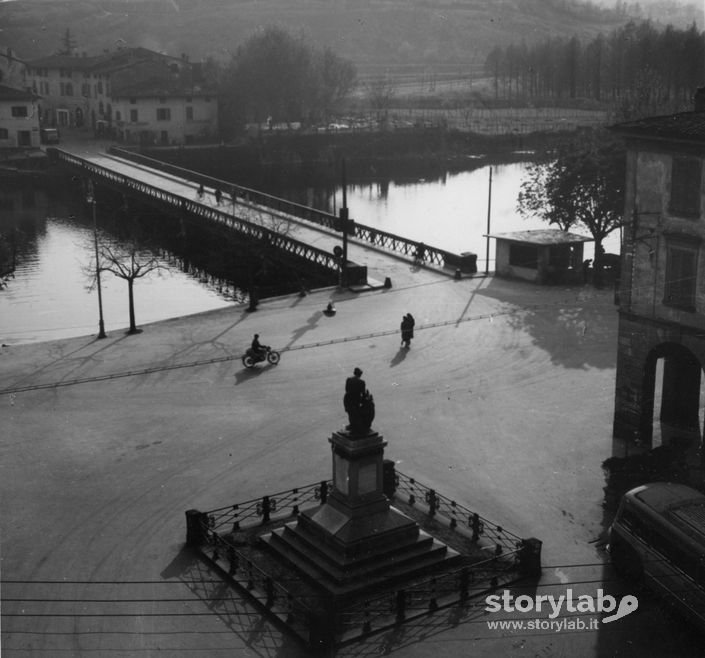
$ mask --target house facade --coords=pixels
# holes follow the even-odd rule
[[[76,56],[63,54],[41,58],[27,62],[27,79],[32,91],[42,97],[41,106],[41,117],[42,125],[61,128],[89,126],[100,118],[110,115],[109,79],[98,67],[103,58],[98,57]]]
[[[172,57],[143,48],[123,48],[97,56],[54,55],[27,62],[27,80],[32,90],[41,97],[41,123],[46,126],[88,128],[98,133],[105,132],[126,142],[169,143],[181,144],[215,135],[217,131],[217,98],[214,90],[207,89],[200,78],[200,66],[189,62],[186,57]]]
[[[27,148],[38,147],[40,143],[39,106],[37,96],[30,92],[0,85],[0,149],[17,148]]]
[[[700,409],[705,351],[705,206],[703,173],[705,157],[705,92],[704,88],[696,94],[694,111],[618,124],[612,129],[624,138],[628,153],[619,314],[619,328],[614,423],[614,437],[651,447],[655,437],[664,443],[677,440],[698,447],[703,437],[703,419]]]
[[[169,84],[145,83],[124,87],[116,91],[113,98],[114,122],[113,122],[115,137],[120,141],[130,144],[152,145],[187,144],[216,137],[218,124],[218,106],[216,96],[212,93],[190,84],[184,84],[178,79]]]

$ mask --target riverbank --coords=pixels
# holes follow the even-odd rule
[[[142,147],[137,150],[144,155],[181,167],[196,170],[201,173],[265,191],[287,187],[332,187],[342,184],[342,160],[344,160],[348,185],[375,181],[438,177],[451,172],[468,171],[490,164],[525,160],[563,140],[568,133],[556,132],[490,136],[438,128],[422,129],[413,128],[391,131],[338,131],[331,133],[312,133],[282,132],[260,133],[257,138],[235,144],[164,147]]]

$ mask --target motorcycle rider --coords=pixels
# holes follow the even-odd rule
[[[266,346],[262,345],[259,341],[259,334],[254,334],[253,340],[251,344],[251,348],[254,356],[258,359],[261,360],[266,357]]]

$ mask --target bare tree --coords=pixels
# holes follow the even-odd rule
[[[136,280],[142,278],[155,271],[169,269],[154,254],[148,247],[149,241],[143,229],[140,217],[136,216],[129,217],[128,206],[124,205],[114,213],[113,222],[116,232],[117,241],[101,239],[97,251],[98,267],[94,261],[83,269],[91,281],[90,289],[97,285],[97,272],[108,272],[127,282],[128,288],[129,318],[129,334],[137,333],[134,304],[134,284]],[[119,216],[123,221],[114,221]]]
[[[133,334],[138,332],[135,319],[134,300],[134,282],[152,272],[157,270],[166,269],[164,265],[155,257],[149,253],[141,252],[134,248],[125,250],[102,244],[100,250],[100,271],[110,273],[126,281],[128,286],[129,318],[130,323],[128,333]]]

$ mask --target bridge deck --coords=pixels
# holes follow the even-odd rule
[[[186,170],[183,176],[106,153],[92,153],[79,150],[61,149],[85,162],[88,167],[93,165],[158,189],[186,200],[191,204],[197,204],[240,219],[261,224],[263,216],[274,216],[289,220],[288,237],[331,254],[336,246],[342,245],[342,233],[288,213],[249,201],[238,196],[235,204],[223,185],[224,194],[220,204],[216,203],[213,186],[207,186],[203,198],[198,197],[198,181],[188,178]],[[413,264],[413,258],[350,236],[348,240],[348,260],[367,267],[369,287],[381,286],[387,276],[395,287],[414,285],[431,282],[452,275],[454,270],[428,264],[422,267]],[[199,174],[193,172],[195,179]]]

